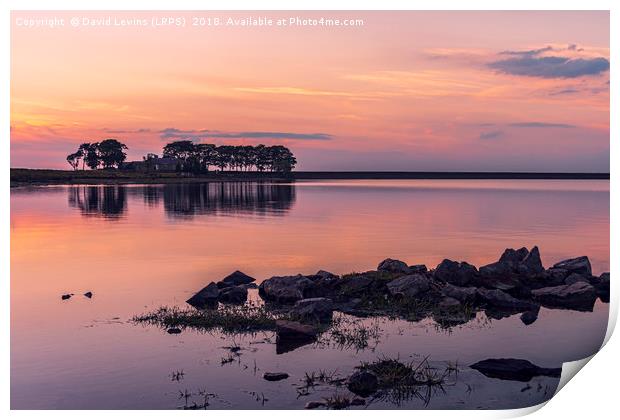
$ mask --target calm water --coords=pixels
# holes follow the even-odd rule
[[[329,343],[311,345],[277,356],[272,334],[238,337],[187,332],[177,335],[127,322],[132,316],[163,305],[182,305],[195,290],[238,269],[260,280],[275,275],[316,272],[319,268],[339,273],[373,269],[386,256],[433,267],[444,258],[465,260],[478,266],[497,260],[504,248],[539,245],[545,266],[570,256],[589,255],[595,274],[609,270],[609,182],[603,181],[333,181],[281,185],[248,183],[112,186],[67,186],[11,189],[11,408],[142,408],[173,409],[185,405],[179,391],[190,391],[189,403],[203,401],[198,390],[207,390],[211,408],[303,408],[305,402],[334,394],[334,387],[320,386],[309,395],[298,396],[297,386],[305,372],[328,368],[346,377],[360,362],[397,355],[406,360],[428,356],[436,364],[457,360],[462,368],[456,383],[432,395],[428,408],[524,407],[543,401],[553,394],[558,379],[536,378],[527,384],[487,378],[465,366],[488,357],[521,357],[543,366],[559,366],[562,362],[586,357],[600,348],[605,332],[609,307],[599,301],[592,313],[542,309],[538,322],[526,327],[517,316],[489,321],[482,313],[469,323],[449,331],[437,329],[431,320],[419,322],[363,320],[378,327],[377,340],[364,350],[344,349]],[[264,371],[286,371],[292,376],[287,380],[273,383],[262,380]],[[232,363],[221,364],[232,344],[243,348]],[[400,403],[400,408],[423,408],[425,402],[415,398]],[[369,408],[394,408],[393,401],[374,401]],[[171,380],[171,372],[181,370],[186,374],[179,382]],[[71,300],[60,301],[63,293],[77,293]],[[90,300],[80,295],[88,290],[95,294]]]

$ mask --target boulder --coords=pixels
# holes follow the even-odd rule
[[[506,249],[497,262],[480,267],[479,271],[481,276],[485,278],[513,278],[534,276],[544,271],[542,264],[538,247],[535,246],[529,251],[524,247],[517,250],[511,249]]]
[[[527,311],[521,314],[520,319],[525,325],[529,325],[533,323],[537,320],[540,308],[539,307],[533,310]]]
[[[381,262],[378,266],[377,270],[382,271],[386,271],[394,273],[410,274],[411,271],[409,267],[405,262],[388,258]]]
[[[421,273],[419,274],[426,273],[428,270],[426,266],[427,265],[421,264],[417,264],[419,265],[415,265],[409,266],[409,269],[412,274],[417,273]]]
[[[225,288],[219,291],[219,295],[218,300],[223,303],[242,304],[246,302],[248,293],[247,288],[243,285]]]
[[[582,311],[592,311],[595,302],[597,297],[595,288],[591,285],[585,282],[577,282],[572,284],[538,289],[532,291],[533,298],[542,304],[546,306],[557,308],[581,310]]]
[[[538,306],[528,301],[515,298],[507,293],[500,290],[490,290],[482,288],[477,291],[479,299],[488,307],[495,309],[515,311],[525,311],[534,309]]]
[[[325,402],[319,401],[310,401],[306,403],[305,408],[306,409],[314,409],[318,408],[323,407],[326,405]]]
[[[454,298],[450,297],[444,297],[437,305],[438,310],[441,312],[456,312],[462,309],[462,305],[460,301]]]
[[[528,382],[533,378],[539,376],[560,377],[562,368],[544,368],[537,366],[526,360],[518,359],[506,358],[504,359],[487,359],[476,363],[470,366],[472,368],[478,371],[487,377],[508,380]]]
[[[276,320],[276,353],[281,354],[290,351],[307,344],[314,342],[318,334],[318,329],[314,326],[298,323],[300,322],[281,320]]]
[[[347,388],[353,393],[362,397],[367,397],[371,395],[377,391],[379,383],[376,375],[366,370],[362,370],[355,373],[348,379]]]
[[[362,406],[366,405],[366,400],[362,398],[356,397],[357,398],[353,398],[350,403],[351,406]]]
[[[456,299],[462,303],[472,303],[476,300],[478,288],[474,287],[462,287],[454,286],[450,284],[446,284],[441,291],[444,296],[450,297]]]
[[[90,299],[92,298],[93,294],[93,293],[89,291],[85,293],[84,292],[84,296]]]
[[[223,288],[233,286],[246,285],[254,282],[255,280],[254,278],[249,276],[242,272],[237,270],[227,276],[218,283],[218,287]]]
[[[323,323],[331,321],[333,312],[333,307],[332,300],[327,298],[311,298],[307,299],[303,299],[296,302],[293,308],[289,313],[290,316],[296,319],[313,322]]]
[[[338,276],[328,271],[323,270],[319,270],[315,275],[316,277],[324,279],[333,278],[338,278]]]
[[[534,246],[521,261],[518,266],[518,272],[522,274],[528,275],[532,275],[540,273],[544,271],[538,247]]]
[[[603,302],[609,302],[610,296],[610,274],[611,273],[607,272],[600,275],[597,279],[594,286],[596,290],[597,295],[600,297]]]
[[[306,277],[300,274],[293,276],[275,276],[263,281],[259,287],[259,294],[266,300],[275,301],[281,303],[292,303],[304,298],[304,291],[308,288],[312,286],[312,281]]]
[[[563,283],[567,285],[573,284],[578,282],[582,282],[589,283],[587,279],[585,277],[580,274],[576,273],[570,273],[563,281]]]
[[[479,280],[480,285],[488,289],[497,289],[519,298],[530,298],[530,289],[522,283],[516,275],[502,276],[501,275],[495,276],[491,276],[483,275]],[[481,267],[481,274],[482,270],[486,267]]]
[[[413,274],[400,277],[386,284],[391,295],[396,296],[410,298],[415,297],[429,290],[430,288],[430,280],[425,274]]]
[[[515,267],[524,260],[527,256],[529,252],[525,246],[517,250],[510,248],[506,249],[500,257],[501,258],[497,261]]]
[[[564,260],[555,264],[552,268],[557,268],[566,270],[571,273],[575,273],[580,274],[586,276],[592,276],[591,266],[589,260],[587,256],[582,256],[580,257]]]
[[[61,297],[62,300],[67,300],[71,298],[73,294],[63,294]]]
[[[363,274],[353,275],[346,276],[336,283],[337,292],[341,295],[346,296],[358,296],[370,290],[376,292],[378,287],[380,286],[373,277]]]
[[[434,272],[434,277],[443,282],[452,284],[456,286],[468,286],[474,284],[476,279],[478,276],[478,270],[473,266],[465,262],[457,262],[446,259],[444,259],[436,268]]]
[[[212,282],[188,299],[186,302],[192,306],[198,308],[202,308],[206,306],[210,305],[216,302],[219,296],[220,292],[219,287],[214,283]]]
[[[264,379],[268,381],[280,381],[288,378],[289,374],[282,372],[265,372],[263,376]]]

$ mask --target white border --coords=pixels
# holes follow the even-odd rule
[[[84,1],[5,0],[0,7],[2,41],[0,46],[3,57],[10,58],[10,10],[347,10],[595,10],[611,10],[611,79],[615,80],[618,38],[618,2],[609,0],[565,0],[561,2],[550,0],[469,0],[402,1],[394,0],[368,1],[360,0],[353,2],[334,0],[297,0],[293,2],[281,0],[251,1],[231,0],[216,2],[189,0],[163,1],[96,0]],[[601,354],[595,356],[579,375],[580,379],[572,381],[540,411],[533,415],[539,418],[608,418],[617,406],[615,382],[619,372],[614,355],[620,348],[616,337],[610,340]],[[0,251],[0,273],[3,289],[0,296],[3,319],[3,344],[0,348],[2,359],[1,397],[3,412],[9,411],[10,373],[9,319],[10,292],[9,277],[10,273],[9,184],[10,150],[9,146],[10,130],[9,96],[10,68],[8,60],[3,60],[0,71],[3,87],[0,91],[4,93],[0,102],[0,119],[3,136],[1,145],[0,163],[6,175],[0,185],[2,203],[0,213],[3,221]],[[461,419],[501,418],[519,416],[536,411],[539,407],[520,410],[486,411],[432,411],[418,412],[391,410],[390,416],[398,417],[423,416],[427,418],[457,417]],[[54,419],[79,418],[87,413],[79,411],[14,411],[9,414],[16,418],[27,418],[43,416]],[[292,414],[285,411],[253,412],[220,411],[209,415],[224,419],[232,419],[240,415],[250,415],[253,419],[284,418]],[[618,228],[612,216],[611,223],[611,271],[617,273],[619,266],[617,248]],[[612,300],[607,340],[610,336],[617,318],[618,288],[612,286]],[[620,209],[615,186],[618,179],[617,172],[611,171],[611,215],[617,214]],[[322,412],[320,416],[339,416],[352,415],[363,418],[373,418],[378,414],[374,411],[356,412]],[[611,102],[610,115],[619,115],[615,100],[618,96],[618,88],[615,82],[611,86]],[[163,419],[178,414],[170,411],[149,411],[148,415],[154,419]],[[617,146],[611,141],[611,168],[618,161]],[[92,418],[103,419],[108,417],[108,413],[101,411],[89,411],[87,415]],[[295,411],[294,416],[308,417],[317,415],[312,411]],[[617,139],[617,125],[611,120],[610,139]],[[131,411],[117,411],[114,416],[127,417],[134,415]],[[205,413],[187,413],[184,415],[204,415]]]

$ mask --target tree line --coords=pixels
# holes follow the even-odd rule
[[[163,146],[163,158],[176,158],[179,162],[178,171],[197,173],[208,172],[210,167],[217,168],[221,171],[227,170],[236,171],[252,171],[289,172],[293,170],[298,161],[290,150],[283,145],[266,146],[262,144],[255,146],[248,145],[240,146],[205,144],[196,144],[191,141],[176,141]],[[74,170],[87,167],[91,169],[106,168],[120,168],[126,159],[127,146],[115,139],[107,139],[100,142],[81,144],[76,152],[69,154],[66,159]],[[143,158],[146,162],[156,157],[150,154]]]
[[[176,141],[166,145],[163,150],[163,156],[175,158],[181,161],[185,171],[198,173],[209,171],[210,165],[222,171],[227,170],[238,171],[248,171],[255,170],[261,172],[265,171],[278,172],[290,172],[297,165],[297,160],[289,149],[281,145],[267,146],[260,144],[256,146],[247,145],[241,146],[235,146],[227,145],[217,146],[213,144],[196,144],[191,141]]]

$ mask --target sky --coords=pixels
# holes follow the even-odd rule
[[[11,167],[71,169],[64,158],[84,142],[115,138],[128,145],[128,160],[140,160],[147,152],[160,153],[166,143],[177,140],[222,144],[284,144],[297,156],[299,170],[472,171],[609,172],[609,12],[576,11],[488,12],[467,11],[347,12],[13,12],[11,34]],[[308,18],[362,19],[363,26],[276,26],[277,19]],[[271,17],[273,27],[240,26],[242,18]],[[186,26],[151,26],[167,17],[185,18]],[[219,26],[192,26],[193,18],[221,18]],[[108,19],[113,25],[85,26],[85,19]],[[41,22],[50,18],[64,19],[64,26],[45,27]],[[114,26],[123,20],[129,23],[144,20],[149,26]],[[79,18],[80,26],[69,25],[72,18]]]

